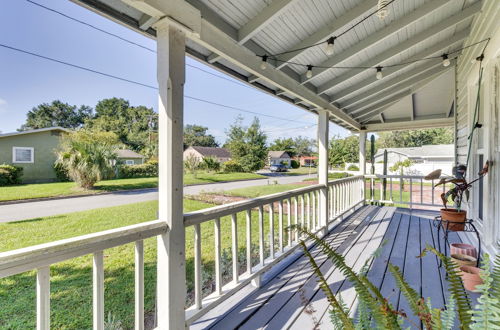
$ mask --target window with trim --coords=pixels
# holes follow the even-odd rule
[[[134,165],[135,164],[134,160],[125,160],[125,164],[128,165]]]
[[[13,163],[34,163],[34,148],[30,147],[13,147],[12,152],[12,159]]]

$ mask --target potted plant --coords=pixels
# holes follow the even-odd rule
[[[460,266],[462,280],[463,282],[464,288],[469,291],[476,291],[477,287],[475,286],[482,284],[483,282],[482,278],[480,276],[481,269],[477,267],[471,266]]]
[[[434,186],[444,185],[452,183],[454,186],[446,192],[442,193],[441,196],[444,208],[440,210],[442,220],[448,221],[448,230],[456,231],[460,231],[464,230],[464,225],[467,215],[466,211],[461,209],[464,195],[468,201],[469,195],[469,191],[472,186],[472,184],[481,179],[488,173],[489,162],[487,161],[484,167],[478,174],[477,178],[469,182],[468,183],[465,177],[466,169],[466,165],[459,165],[453,168],[454,176],[449,176],[441,178],[439,182]],[[434,180],[441,177],[441,170],[435,170],[428,175],[423,179],[430,180]],[[454,203],[455,208],[448,208],[447,206],[450,196]]]

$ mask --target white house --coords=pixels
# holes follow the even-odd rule
[[[282,164],[289,168],[291,167],[291,158],[289,154],[285,151],[269,151],[268,154],[268,164],[269,166]]]
[[[200,161],[206,157],[214,157],[218,162],[222,163],[226,162],[231,159],[231,154],[227,148],[210,147],[192,146],[186,149],[183,154],[183,158],[185,161],[187,157],[192,156],[196,157]]]

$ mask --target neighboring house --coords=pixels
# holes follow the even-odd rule
[[[318,157],[314,156],[297,156],[299,157],[294,157],[293,159],[299,162],[300,166],[306,166],[306,167],[314,165],[317,163]]]
[[[206,157],[213,157],[217,159],[221,163],[227,162],[227,161],[231,160],[231,155],[228,149],[224,148],[209,147],[191,146],[186,149],[183,154],[183,159],[186,160],[188,156],[193,156],[199,159],[199,161]]]
[[[69,131],[60,127],[47,128],[18,132],[4,134],[0,134],[0,164],[9,164],[22,167],[23,171],[22,181],[26,183],[43,182],[56,181],[56,175],[53,166],[57,158],[56,154],[56,150],[59,145],[61,133]]]
[[[454,147],[453,143],[448,145],[426,145],[419,147],[379,149],[375,156],[375,173],[382,173],[384,150],[387,150],[389,167],[398,161],[402,161],[409,159],[414,163],[409,170],[411,174],[420,175],[428,173],[436,169],[442,169],[443,173],[450,174],[454,163]]]
[[[128,149],[118,149],[120,150],[116,150],[118,160],[122,162],[123,164],[128,165],[136,165],[143,164],[145,159],[144,155],[138,154],[138,153]]]
[[[287,166],[287,168],[291,168],[291,158],[289,154],[285,151],[269,151],[268,154],[268,164],[269,166],[274,165],[283,164]]]

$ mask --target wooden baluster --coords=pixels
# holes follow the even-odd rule
[[[421,178],[420,181],[420,191],[421,195],[420,193],[421,197],[420,195],[421,199],[420,197],[421,201],[421,204],[425,203],[423,201],[423,178]]]
[[[279,212],[278,219],[279,223],[278,226],[279,234],[278,232],[279,246],[279,250],[282,254],[283,250],[283,202],[281,199],[278,204],[279,207],[278,212]]]
[[[144,240],[140,240],[135,242],[135,329],[142,330],[144,329]]]
[[[46,266],[37,269],[36,285],[37,291],[36,305],[37,307],[37,330],[50,330],[50,266]]]
[[[104,330],[104,262],[103,251],[99,251],[94,253],[93,258],[93,330]]]
[[[201,259],[201,233],[200,224],[195,224],[194,227],[194,274],[195,286],[194,284],[195,294],[195,304],[197,309],[202,309],[202,273],[201,266],[202,268]]]
[[[287,225],[289,229],[290,227],[292,223],[291,217],[292,217],[291,209],[292,199],[290,198],[288,198],[287,203],[287,214],[288,212],[287,221]],[[292,244],[292,232],[289,230],[288,229],[288,234],[287,239],[288,237],[288,244],[286,245],[291,246]]]
[[[310,198],[310,193],[307,193],[306,196],[306,228],[309,230],[311,230],[311,207],[310,202],[311,196]]]
[[[317,221],[316,217],[317,213],[316,202],[316,191],[313,191],[311,194],[311,199],[312,217],[311,226],[310,230],[314,231],[317,227]]]
[[[263,206],[259,206],[259,253],[260,265],[264,267],[264,213]]]
[[[238,214],[235,213],[231,214],[232,232],[232,265],[233,281],[234,283],[238,283],[239,279],[239,271],[238,250],[238,238],[237,219],[237,215]]]
[[[297,225],[299,224],[299,199],[297,195],[293,200],[294,202],[294,224]],[[299,237],[298,233],[296,230],[294,234],[295,240],[296,241],[298,241]]]
[[[215,251],[215,272],[216,292],[218,295],[222,295],[222,280],[221,257],[221,237],[220,218],[216,218],[214,221],[214,229]]]
[[[301,221],[301,226],[305,228],[306,227],[305,220],[305,206],[304,195],[300,195],[301,213],[301,217],[300,215]]]
[[[252,218],[251,214],[251,210],[250,209],[246,211],[246,250],[247,266],[247,270],[248,274],[252,274],[252,239],[251,234],[252,226],[251,222]]]
[[[270,256],[270,260],[274,259],[274,252],[275,254],[274,245],[274,204],[272,203],[270,204],[269,205],[269,223],[270,229],[269,236]]]

